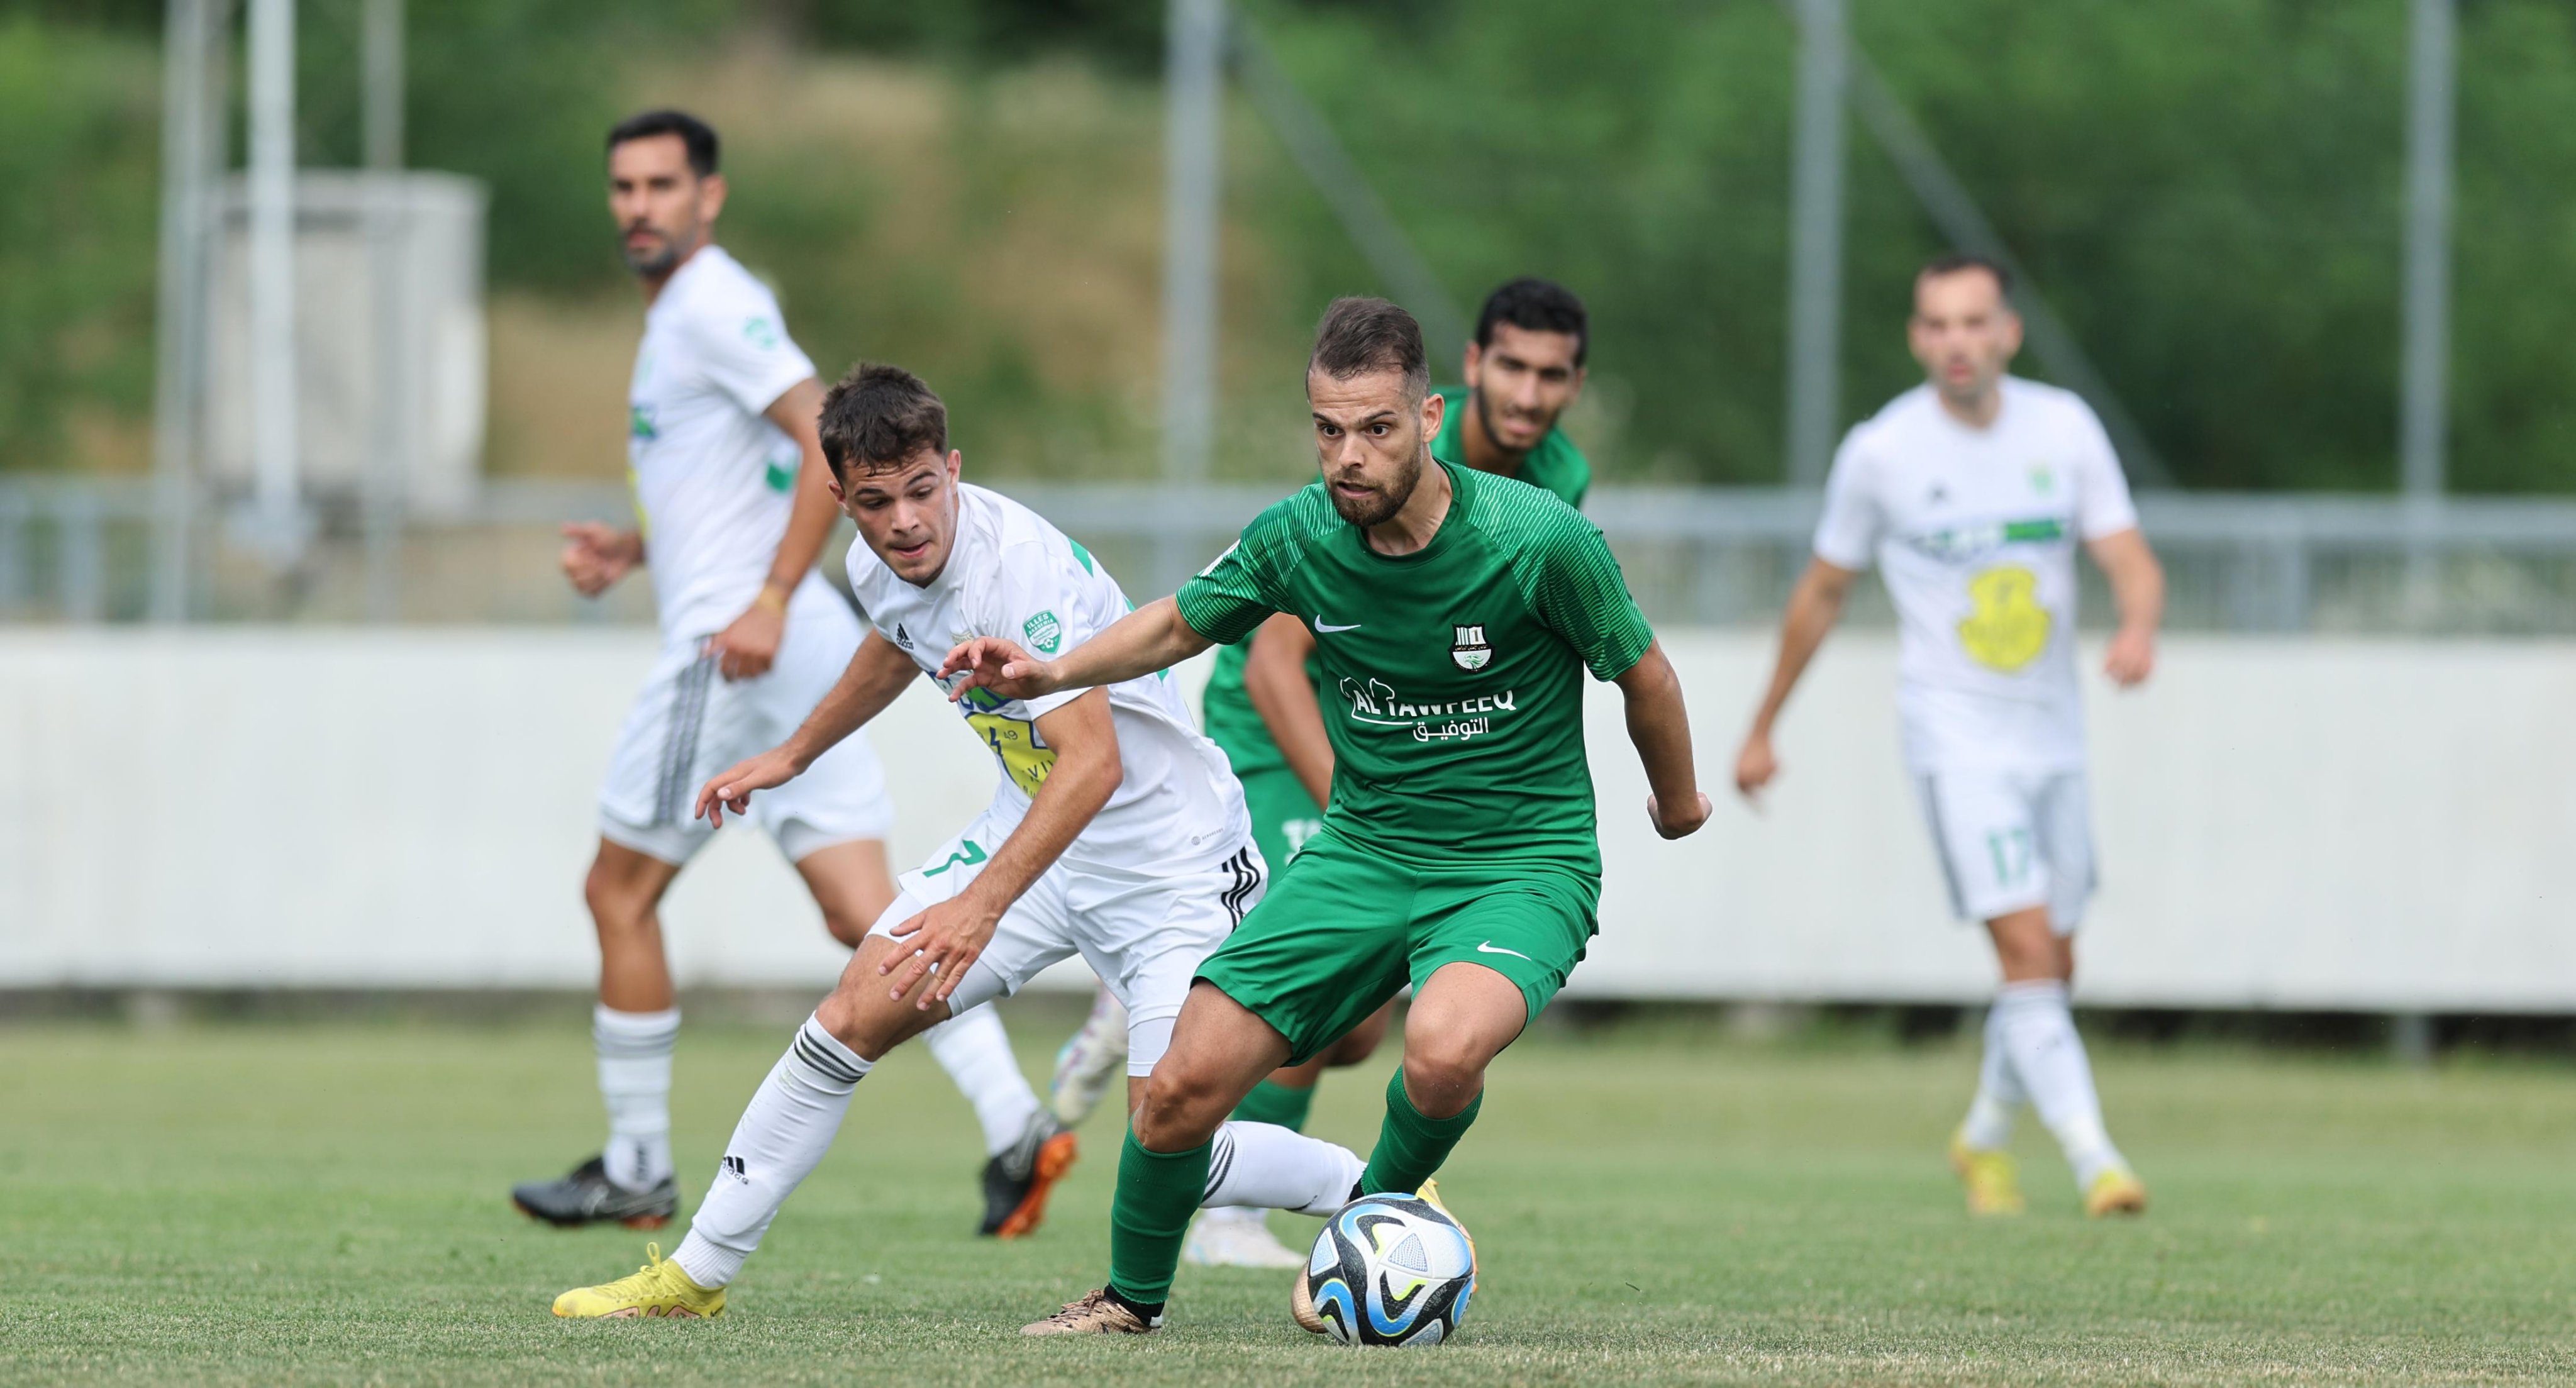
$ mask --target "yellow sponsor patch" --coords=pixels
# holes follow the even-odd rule
[[[2053,615],[2036,600],[2037,577],[2031,570],[2014,565],[1985,570],[1969,580],[1968,589],[1975,610],[1957,626],[1962,648],[1975,662],[2000,672],[2014,674],[2045,651],[2053,624]]]

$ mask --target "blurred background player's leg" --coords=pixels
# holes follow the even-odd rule
[[[1039,1184],[1059,1178],[1078,1154],[1075,1139],[1040,1101],[1019,1068],[1000,1017],[991,1005],[978,1006],[928,1030],[921,1039],[975,1110],[988,1158],[981,1175],[986,1208],[977,1232],[1011,1239],[1033,1230],[1034,1222],[1016,1219]]]
[[[1113,1082],[1125,1076],[1129,1021],[1126,1011],[1105,984],[1097,987],[1092,1007],[1082,1026],[1059,1049],[1050,1083],[1048,1106],[1057,1122],[1067,1130],[1079,1125],[1105,1096]]]
[[[1937,841],[1963,908],[1984,916],[2004,978],[1988,1020],[1979,1091],[1953,1143],[1952,1161],[1965,1183],[1972,1214],[2017,1213],[2023,1203],[2004,1147],[2010,1136],[2013,1108],[2027,1100],[2060,1144],[2090,1215],[2143,1211],[2146,1193],[2107,1133],[2086,1050],[2072,1019],[2069,990],[2074,970],[2072,934],[2093,886],[2093,864],[2080,774],[2035,778],[1949,775],[1926,787]],[[1974,841],[1956,842],[1954,830],[1970,825]],[[2038,903],[1997,910],[2002,902],[2035,898]]]
[[[593,1018],[598,1080],[610,1126],[601,1152],[558,1180],[524,1183],[513,1190],[513,1200],[526,1214],[561,1226],[615,1220],[637,1228],[661,1227],[678,1211],[669,1136],[671,1058],[679,1024],[658,918],[658,903],[679,871],[679,864],[604,837],[585,883],[585,899],[593,918],[601,950],[600,996]]]

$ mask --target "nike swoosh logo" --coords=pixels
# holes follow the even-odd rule
[[[1503,954],[1522,958],[1530,962],[1536,962],[1531,957],[1519,951],[1496,946],[1489,941],[1478,944],[1476,948],[1479,953]]]
[[[1364,624],[1334,625],[1325,623],[1319,615],[1313,619],[1313,627],[1318,633],[1327,634],[1345,632],[1359,629]]]

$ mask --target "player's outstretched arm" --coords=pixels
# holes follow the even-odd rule
[[[1094,689],[1036,718],[1036,731],[1056,756],[1025,815],[967,889],[894,927],[890,933],[909,950],[889,955],[879,967],[880,977],[892,974],[890,997],[901,1000],[936,966],[936,979],[915,1004],[925,1010],[946,999],[990,941],[1004,913],[1058,858],[1106,804],[1123,780],[1123,767],[1107,691]]]
[[[2140,530],[2133,527],[2094,539],[2086,547],[2108,580],[2121,621],[2106,653],[2105,672],[2117,685],[2129,688],[2145,681],[2153,671],[2156,641],[2165,604],[2165,579],[2160,565]]]
[[[1784,614],[1777,658],[1772,678],[1738,755],[1734,778],[1739,793],[1749,800],[1777,774],[1778,766],[1770,743],[1774,724],[1793,689],[1841,614],[1857,572],[1814,557],[1793,591]]]
[[[782,641],[788,601],[806,573],[814,567],[838,512],[828,489],[829,468],[819,443],[818,422],[824,392],[818,382],[809,378],[787,389],[763,411],[764,416],[799,444],[801,460],[788,523],[764,584],[751,605],[709,642],[709,650],[718,657],[720,675],[729,680],[755,678],[769,672]]]
[[[1251,638],[1243,675],[1246,694],[1289,766],[1318,806],[1328,805],[1335,758],[1306,663],[1316,649],[1316,639],[1295,614],[1280,613],[1266,619]]]
[[[976,637],[954,646],[939,671],[942,680],[957,678],[948,691],[952,702],[971,688],[982,688],[1007,701],[1033,699],[1061,690],[1118,684],[1166,669],[1209,648],[1214,643],[1191,628],[1181,616],[1175,599],[1168,597],[1129,613],[1088,641],[1052,661],[1039,661],[1008,639]]]
[[[870,630],[853,655],[842,676],[794,734],[777,747],[739,763],[705,782],[698,795],[694,812],[720,828],[724,811],[745,814],[751,793],[780,785],[803,773],[814,760],[884,711],[916,675],[913,661],[878,634]]]
[[[1686,710],[1678,677],[1657,641],[1617,681],[1624,697],[1628,732],[1646,772],[1650,788],[1647,811],[1656,831],[1668,840],[1696,832],[1713,811],[1709,798],[1699,790]]]

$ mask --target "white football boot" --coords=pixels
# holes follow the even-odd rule
[[[1091,1012],[1080,1029],[1059,1049],[1049,1090],[1049,1106],[1062,1130],[1077,1128],[1123,1074],[1128,1053],[1128,1015],[1123,1005],[1104,986],[1098,990]]]
[[[1281,1244],[1268,1230],[1264,1210],[1244,1207],[1204,1210],[1191,1227],[1183,1251],[1183,1260],[1194,1265],[1266,1269],[1303,1268],[1307,1257]]]

